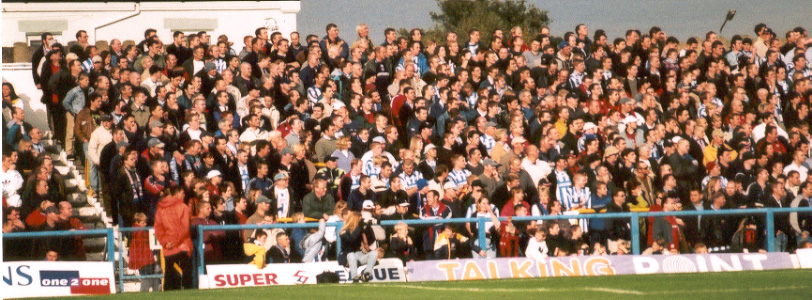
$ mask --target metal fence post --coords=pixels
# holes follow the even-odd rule
[[[203,232],[203,226],[197,226],[197,236],[198,236],[196,248],[197,248],[197,253],[200,253],[201,255],[198,255],[198,260],[199,264],[198,269],[198,277],[201,275],[205,274],[204,259],[204,255],[202,255],[204,253]]]
[[[119,281],[119,292],[123,294],[124,286],[124,274],[123,253],[123,234],[119,234],[122,238],[122,239],[119,243],[118,253],[119,255],[118,263],[119,269],[118,267]]]
[[[480,249],[487,251],[486,239],[485,218],[481,217],[477,219],[478,227],[478,233],[479,245]]]
[[[637,212],[632,212],[631,215],[631,223],[630,223],[632,239],[631,242],[632,250],[634,255],[640,255],[640,243],[639,220],[639,216]]]
[[[766,220],[767,252],[775,252],[775,237],[774,218],[774,214],[773,210],[766,210]]]
[[[335,233],[336,235],[336,261],[338,261],[341,253],[341,243],[340,232],[343,226],[343,222],[339,222],[335,225],[336,229]]]
[[[108,260],[111,262],[115,262],[115,245],[114,241],[115,237],[115,232],[114,228],[108,228],[107,231],[107,240],[108,256]]]

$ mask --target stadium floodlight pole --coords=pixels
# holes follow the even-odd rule
[[[732,9],[728,11],[725,21],[723,23],[720,28],[719,33],[721,33],[724,27],[728,21],[732,21],[736,13],[736,9]]]

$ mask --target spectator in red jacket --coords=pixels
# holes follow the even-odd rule
[[[162,247],[165,261],[164,274],[164,290],[187,289],[192,288],[192,272],[191,255],[193,247],[189,229],[191,215],[190,208],[184,202],[185,193],[181,187],[171,187],[164,193],[164,197],[158,204],[155,219],[155,234]],[[177,272],[179,267],[182,272]]]
[[[140,275],[149,275],[154,274],[155,261],[154,256],[149,244],[149,230],[140,230],[133,232],[129,252],[129,263],[128,268],[131,270],[138,270]],[[160,291],[160,282],[158,279],[148,278],[141,281],[140,292],[149,292],[151,287],[153,291]],[[143,213],[136,213],[134,216],[134,228],[144,228],[147,224],[147,216]]]

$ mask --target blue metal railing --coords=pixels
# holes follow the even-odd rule
[[[781,215],[796,212],[812,213],[812,207],[800,208],[767,208],[690,211],[654,212],[598,213],[592,214],[513,217],[513,221],[536,221],[572,219],[630,219],[632,250],[634,254],[640,254],[640,233],[638,225],[640,218],[671,216],[721,216],[748,215],[763,216],[766,235],[767,252],[775,252],[775,214]],[[151,229],[149,226],[139,228],[114,228],[68,231],[49,231],[4,233],[2,238],[25,238],[48,237],[81,236],[106,236],[107,258],[112,263],[116,263],[115,230],[124,233]],[[317,228],[320,224],[313,222],[307,223],[231,225],[209,225],[197,227],[198,238],[195,247],[198,253],[204,253],[203,232],[214,230],[237,230],[311,228]],[[426,226],[451,223],[477,223],[480,228],[484,228],[486,222],[490,222],[492,218],[484,217],[477,218],[394,220],[380,221],[381,226],[392,226],[401,222],[411,225],[421,225]],[[149,275],[124,275],[123,249],[125,245],[121,243],[118,250],[119,258],[119,292],[123,292],[124,279],[162,278],[163,274]],[[197,255],[198,275],[205,274],[205,264],[204,255]],[[483,249],[487,248],[485,230],[479,230],[479,246]],[[338,236],[344,222],[332,222],[325,225],[334,227]],[[340,256],[341,240],[336,238],[336,254]],[[506,217],[500,217],[499,221],[506,221]]]
[[[195,247],[197,249],[197,253],[204,253],[203,232],[205,231],[220,230],[245,230],[268,229],[278,228],[282,229],[305,228],[316,228],[320,225],[314,221],[310,223],[289,223],[267,224],[226,225],[206,225],[197,227],[197,234],[198,238]],[[198,271],[197,275],[205,274],[205,264],[204,255],[197,255],[198,263]],[[344,222],[330,222],[325,225],[335,227],[337,236],[340,231]],[[340,238],[336,238],[337,257],[340,253],[341,243]]]
[[[115,242],[114,228],[106,228],[104,229],[74,230],[68,231],[48,231],[24,232],[4,233],[2,238],[10,238],[14,239],[19,238],[52,237],[84,236],[99,236],[103,235],[106,236],[106,244],[108,260],[111,262],[115,263],[115,247],[114,240]]]
[[[153,278],[162,278],[165,276],[162,274],[158,274],[144,275],[139,273],[139,275],[125,275],[124,256],[124,245],[120,243],[120,247],[118,249],[119,258],[118,265],[119,281],[118,283],[119,287],[119,291],[123,293],[124,289],[124,281],[127,280],[150,279]],[[153,229],[153,227],[131,227],[129,228],[119,228],[120,233],[143,231],[148,231]],[[123,244],[123,238],[122,241]]]
[[[704,210],[700,211],[642,212],[604,213],[569,215],[557,215],[513,217],[514,221],[581,219],[629,219],[631,225],[631,241],[633,254],[640,255],[640,239],[639,222],[640,218],[671,216],[715,216],[722,215],[726,216],[741,215],[765,215],[765,224],[767,252],[775,252],[775,228],[774,223],[776,214],[786,214],[794,212],[812,212],[812,207],[800,207],[798,208],[768,208],[744,209]],[[317,227],[318,223],[297,223],[293,224],[211,225],[198,227],[198,236],[202,237],[203,231],[218,230],[234,230],[284,228],[312,228]],[[485,228],[485,223],[492,220],[488,217],[473,218],[431,219],[397,220],[386,220],[379,223],[383,226],[392,226],[401,222],[411,225],[431,225],[451,223],[478,223],[479,228]],[[486,234],[485,230],[478,230],[478,239],[480,248],[486,249]],[[201,255],[198,260],[198,274],[205,274],[205,261]],[[202,239],[198,239],[196,246],[200,254],[204,251]],[[337,226],[336,233],[340,232],[340,223],[328,223],[327,226]],[[340,238],[337,238],[337,255],[340,255]],[[507,217],[500,217],[499,221],[506,221]]]

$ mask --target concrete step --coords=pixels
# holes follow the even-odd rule
[[[93,237],[91,238],[87,238],[83,239],[83,241],[86,251],[89,253],[103,252],[105,251],[106,243],[106,238],[104,237]]]
[[[103,222],[102,216],[99,214],[94,214],[96,215],[81,216],[77,217],[84,223],[85,222],[92,222],[96,223],[97,222]]]
[[[87,204],[88,202],[88,198],[86,194],[87,193],[72,193],[67,195],[67,200],[71,202],[74,206],[82,204]]]
[[[76,209],[76,208],[73,210],[78,211],[79,216],[86,218],[95,217],[99,217],[100,215],[100,211],[98,208],[91,206],[87,206],[89,207],[83,207]]]
[[[71,172],[72,167],[65,164],[61,161],[54,161],[54,167],[59,173],[60,174],[64,176]]]
[[[103,252],[96,252],[90,253],[89,251],[86,255],[88,261],[105,261],[107,256],[106,252],[102,251]]]

